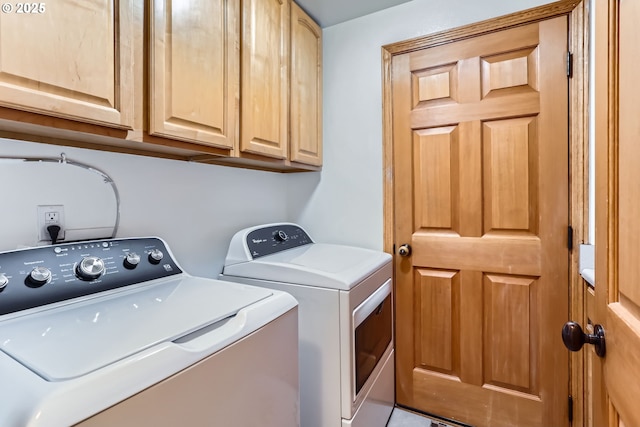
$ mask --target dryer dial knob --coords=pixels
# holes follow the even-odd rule
[[[28,280],[32,285],[37,286],[41,286],[45,284],[50,280],[52,275],[50,270],[46,267],[38,266],[31,271],[28,276]]]
[[[76,270],[79,277],[84,280],[94,280],[100,277],[104,273],[105,269],[105,265],[103,260],[97,257],[93,256],[89,256],[84,258],[78,265]]]
[[[5,274],[4,273],[0,273],[0,291],[2,291],[8,284],[9,280]]]
[[[141,258],[138,254],[134,252],[129,252],[126,256],[124,260],[124,264],[125,268],[130,269],[134,269],[139,263]]]
[[[289,238],[289,237],[284,231],[280,230],[279,230],[275,233],[274,237],[277,242],[283,242],[288,240]]]
[[[157,249],[154,249],[150,251],[148,259],[153,264],[159,264],[162,260],[164,256],[164,255],[161,251]]]

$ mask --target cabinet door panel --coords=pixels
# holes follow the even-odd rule
[[[240,148],[241,152],[258,154],[283,159],[287,158],[288,144],[288,93],[289,77],[288,73],[290,22],[290,0],[248,0],[243,2],[242,23],[242,66],[241,107],[241,139]]]
[[[28,10],[37,13],[18,13],[19,4],[14,2],[12,13],[0,13],[0,105],[11,108],[39,113],[52,116],[127,129],[131,128],[133,120],[133,88],[132,6],[130,0],[97,0],[91,1],[57,0],[53,2],[29,4]],[[23,3],[23,12],[27,10],[27,3]]]
[[[322,165],[322,35],[320,27],[298,6],[293,2],[291,16],[291,61],[292,65],[291,74],[291,145],[290,160],[317,166]]]
[[[150,101],[150,134],[227,148],[233,148],[236,134],[238,85],[239,76],[237,43],[238,0],[194,0],[187,3],[180,0],[155,0],[153,4],[153,17],[151,21]]]

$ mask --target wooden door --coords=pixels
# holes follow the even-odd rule
[[[126,129],[131,129],[133,122],[133,76],[132,3],[127,0],[118,1],[100,0],[89,2],[80,2],[72,0],[57,0],[53,2],[12,2],[4,3],[0,19],[0,106],[68,119]]]
[[[594,378],[603,380],[603,386],[594,397],[595,426],[640,426],[640,406],[638,400],[640,389],[640,249],[638,243],[640,236],[640,119],[640,87],[638,83],[638,69],[640,65],[640,3],[635,0],[612,0],[607,2],[594,1],[596,28],[595,46],[596,52],[596,100],[595,104],[596,118],[596,283],[595,287],[597,316],[593,322],[603,324],[606,338],[606,355],[594,365]]]
[[[239,0],[194,0],[187,3],[181,0],[153,0],[150,27],[149,107],[150,113],[149,134],[230,149],[234,147],[237,136],[239,77]]]
[[[322,35],[321,28],[296,4],[292,2],[291,9],[291,77],[290,94],[291,104],[290,125],[291,129],[290,136],[290,160],[316,166],[322,165]]]
[[[280,159],[286,159],[288,154],[289,78],[290,20],[290,0],[243,0],[242,5],[242,22],[241,77],[241,118],[240,151],[244,153],[253,153]]]
[[[477,426],[568,426],[568,354],[558,333],[568,316],[569,253],[567,248],[568,206],[568,79],[566,74],[567,16],[556,18],[392,57],[392,76],[395,236],[396,244],[410,243],[413,252],[407,257],[396,256],[396,396],[399,404]]]

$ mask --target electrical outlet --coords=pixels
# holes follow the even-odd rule
[[[39,241],[51,241],[51,237],[47,228],[52,225],[56,225],[60,227],[60,231],[57,238],[58,242],[64,240],[65,234],[65,226],[64,205],[37,205],[37,218],[39,237]]]

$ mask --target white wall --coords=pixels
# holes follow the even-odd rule
[[[324,167],[320,176],[290,177],[290,208],[292,219],[304,225],[317,240],[358,245],[382,250],[383,242],[382,99],[381,46],[388,44],[550,3],[548,0],[415,0],[396,7],[323,29],[324,107]],[[305,191],[312,193],[309,198],[299,196]]]
[[[121,196],[119,237],[158,236],[165,239],[179,262],[188,273],[213,278],[221,271],[229,240],[236,230],[260,223],[287,220],[285,185],[285,178],[282,174],[120,154],[0,139],[0,156],[31,156],[56,157],[63,151],[69,159],[90,164],[108,174],[117,184]],[[61,194],[57,197],[41,192],[33,192],[28,184],[3,180],[0,184],[0,195],[6,195],[8,186],[16,186],[30,192],[33,208],[17,209],[7,198],[3,198],[0,226],[0,239],[5,250],[28,244],[33,236],[31,232],[18,237],[13,236],[11,229],[23,225],[36,229],[34,210],[36,205],[54,203],[62,197],[91,203],[91,197],[80,184],[74,188],[60,188]],[[55,180],[59,177],[52,173],[49,179]],[[6,238],[11,235],[14,241],[8,242]],[[66,210],[67,217],[73,213]],[[34,175],[33,180],[42,178]]]

